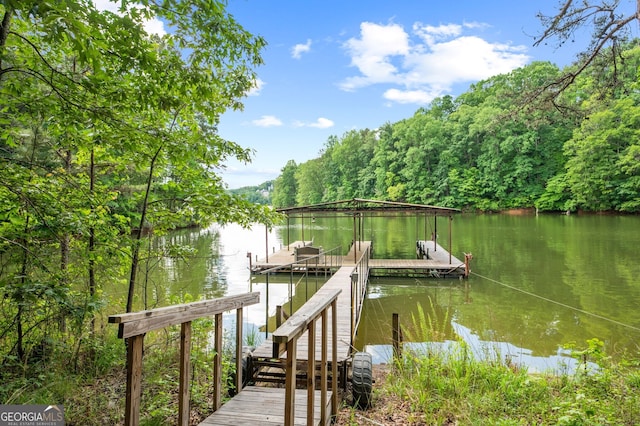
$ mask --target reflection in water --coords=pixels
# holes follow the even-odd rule
[[[391,352],[391,314],[398,311],[405,336],[418,335],[425,327],[414,324],[414,319],[423,318],[436,333],[432,333],[429,341],[442,346],[461,338],[481,349],[493,342],[498,346],[497,351],[538,370],[570,368],[573,362],[560,348],[569,343],[583,348],[587,339],[598,338],[604,342],[607,353],[615,358],[624,355],[637,355],[640,335],[640,311],[636,308],[640,295],[640,263],[637,258],[637,249],[640,245],[640,217],[576,216],[553,216],[461,215],[454,220],[452,253],[461,259],[463,252],[473,252],[472,276],[467,280],[374,279],[370,284],[356,343],[356,347],[373,352],[377,361],[387,360]],[[170,297],[182,297],[188,293],[195,299],[257,291],[261,293],[261,304],[245,308],[245,323],[264,331],[266,322],[273,331],[275,307],[285,302],[291,293],[294,297],[294,307],[303,302],[308,289],[311,295],[316,285],[305,284],[290,290],[287,278],[270,277],[268,307],[266,281],[249,274],[247,252],[254,258],[263,258],[267,250],[271,253],[287,242],[286,226],[268,232],[268,244],[265,244],[265,229],[262,225],[246,230],[238,226],[214,227],[203,230],[181,231],[162,244],[185,243],[197,249],[197,257],[186,260],[166,259],[155,270],[147,288],[160,304],[166,304]],[[371,219],[365,222],[364,238],[373,240],[374,257],[412,257],[416,239],[421,239],[432,231],[422,222],[409,217]],[[317,218],[314,224],[305,224],[305,237],[326,248],[341,246],[346,250],[352,238],[352,224],[349,219]],[[294,223],[288,235],[291,240],[301,240],[301,227]]]

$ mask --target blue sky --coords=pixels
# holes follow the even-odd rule
[[[541,33],[541,25],[536,16],[537,12],[552,14],[557,8],[558,0],[530,1],[488,1],[468,0],[447,2],[420,0],[375,1],[229,0],[228,10],[249,32],[265,37],[268,45],[262,54],[266,64],[258,68],[259,88],[244,100],[244,111],[225,113],[219,128],[220,136],[255,150],[253,162],[247,165],[230,161],[223,176],[230,188],[259,184],[276,177],[289,159],[301,163],[317,156],[330,135],[340,136],[352,129],[371,129],[412,116],[419,107],[428,105],[432,98],[448,94],[456,96],[466,91],[473,82],[520,67],[535,60],[548,60],[563,67],[574,59],[575,49],[556,49],[551,45],[533,48],[534,37]]]
[[[222,137],[254,150],[253,161],[248,165],[231,160],[222,174],[230,188],[257,185],[278,176],[287,161],[294,160],[298,164],[317,157],[330,135],[340,136],[353,129],[371,129],[412,116],[419,107],[428,106],[432,98],[449,94],[455,97],[466,91],[472,83],[522,66],[537,60],[548,60],[562,67],[572,62],[577,51],[589,43],[588,33],[577,33],[574,42],[557,50],[552,44],[534,48],[534,38],[543,31],[536,13],[551,15],[557,11],[560,0],[487,1],[461,0],[448,2],[421,0],[339,0],[229,0],[227,9],[246,30],[265,38],[268,44],[262,54],[265,64],[257,69],[258,79],[256,90],[242,100],[246,108],[241,112],[229,112],[222,115],[219,132]],[[148,23],[148,32],[164,33],[161,21]],[[102,8],[116,7],[107,0],[94,0]],[[621,0],[633,7],[633,0]]]

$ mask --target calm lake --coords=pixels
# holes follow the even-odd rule
[[[640,216],[555,215],[526,216],[465,214],[453,217],[452,254],[460,259],[472,252],[471,274],[468,280],[425,278],[375,278],[371,281],[355,346],[372,354],[375,362],[387,362],[391,354],[391,317],[398,312],[407,345],[420,346],[425,339],[443,346],[463,339],[478,356],[496,356],[529,366],[530,370],[570,370],[574,362],[564,347],[573,343],[583,349],[588,339],[597,338],[604,342],[607,353],[615,358],[638,355],[640,338],[640,257]],[[177,298],[209,298],[251,291],[261,291],[261,304],[246,309],[244,327],[259,338],[274,329],[274,308],[294,296],[294,309],[324,283],[324,277],[295,278],[297,286],[291,285],[289,277],[269,276],[268,307],[266,278],[249,274],[249,256],[263,258],[267,249],[271,252],[287,242],[302,239],[303,226],[293,224],[289,232],[283,227],[267,232],[261,225],[248,230],[233,226],[179,232],[160,242],[189,244],[198,250],[198,257],[187,262],[165,259],[157,266],[147,287],[147,297],[161,304]],[[432,220],[426,224],[423,217],[365,219],[364,239],[373,241],[373,258],[414,258],[416,241],[437,232],[442,247],[449,248],[448,221],[441,217],[434,231]],[[353,236],[351,219],[321,218],[304,224],[304,238],[326,249],[342,246],[345,254]]]

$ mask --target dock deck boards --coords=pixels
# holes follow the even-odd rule
[[[221,426],[256,425],[284,425],[284,412],[285,388],[247,386],[239,393],[206,419],[199,424],[206,426],[212,425]],[[295,425],[306,425],[306,409],[307,391],[299,388],[295,393]],[[316,391],[314,401],[314,419],[316,424],[320,425],[321,421],[320,414],[320,406],[321,402],[320,391]],[[330,424],[331,414],[331,392],[329,391],[327,397],[327,424]]]

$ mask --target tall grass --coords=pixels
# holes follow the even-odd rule
[[[575,373],[558,375],[530,374],[527,369],[504,360],[498,353],[478,359],[474,355],[474,351],[463,341],[459,340],[452,345],[436,344],[445,331],[445,326],[450,319],[448,312],[439,320],[434,309],[426,313],[419,307],[417,315],[412,320],[412,332],[421,334],[408,336],[412,341],[432,342],[415,349],[403,350],[403,358],[394,360],[395,374],[389,375],[384,387],[375,391],[380,395],[388,394],[399,397],[411,413],[409,422],[433,424],[514,425],[595,425],[599,424],[634,425],[640,423],[640,377],[638,362],[611,363],[604,353],[602,342],[596,339],[588,340],[584,348],[572,347],[572,354],[582,363]],[[598,365],[597,369],[587,368],[594,363]]]

